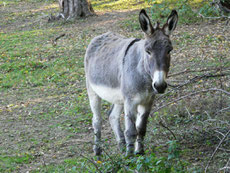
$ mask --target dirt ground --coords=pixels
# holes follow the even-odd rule
[[[30,87],[14,87],[0,90],[0,164],[5,172],[11,170],[17,172],[24,172],[36,170],[51,164],[61,164],[67,159],[79,156],[79,151],[88,156],[92,156],[93,131],[91,125],[91,115],[85,91],[84,76],[81,79],[63,86],[58,86],[52,83],[47,85]],[[180,141],[184,154],[184,159],[190,162],[194,167],[198,167],[204,170],[208,160],[222,137],[220,133],[225,134],[230,127],[230,114],[228,110],[218,114],[218,111],[230,106],[230,96],[209,93],[205,95],[199,95],[172,104],[159,112],[163,121],[175,134]],[[0,21],[0,33],[12,34],[16,31],[29,31],[35,28],[45,29],[54,27],[58,28],[56,36],[62,33],[67,35],[60,44],[68,43],[68,38],[77,43],[84,33],[89,40],[95,36],[110,30],[126,36],[144,38],[140,30],[132,29],[133,16],[137,15],[140,10],[132,10],[105,12],[97,12],[97,16],[70,22],[66,25],[58,22],[47,23],[48,15],[57,11],[56,5],[48,3],[31,3],[19,2],[16,7],[12,5],[0,6]],[[169,80],[172,85],[182,84],[190,81],[193,77],[203,75],[202,70],[216,74],[216,67],[221,63],[224,73],[229,73],[230,65],[229,49],[230,25],[224,20],[210,20],[195,24],[180,24],[172,37],[174,47],[171,71],[171,75],[182,71],[195,69],[195,72],[187,73],[170,77]],[[173,100],[189,93],[208,88],[221,88],[229,92],[229,75],[222,78],[202,78],[193,85],[184,86],[177,90],[172,86],[165,95],[157,97],[153,110]],[[157,146],[163,146],[170,137],[170,132],[159,124],[159,120],[151,118],[149,127],[146,142],[150,148],[152,143]],[[210,165],[211,169],[216,171],[225,166],[230,156],[229,136]],[[108,118],[103,116],[103,138],[108,146],[112,148],[113,153],[117,151],[114,136],[108,123]],[[103,103],[104,114],[109,107],[107,103]],[[83,57],[84,51],[73,53]],[[215,60],[219,54],[224,60]],[[15,159],[7,161],[3,159],[7,157]],[[152,111],[153,117],[158,115]],[[25,159],[15,161],[19,157]],[[85,106],[78,106],[83,102]],[[6,62],[0,61],[1,65]],[[79,99],[80,94],[84,97]],[[158,128],[157,132],[152,129]],[[167,114],[172,115],[167,118]],[[130,18],[130,22],[126,20]],[[83,116],[84,112],[87,116]]]

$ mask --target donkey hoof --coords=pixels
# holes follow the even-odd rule
[[[144,150],[139,150],[141,151],[135,151],[135,155],[144,155],[144,153],[145,155]]]
[[[126,157],[129,157],[134,155],[134,145],[128,145],[126,148]]]
[[[137,155],[144,155],[144,147],[143,143],[139,142],[136,144],[136,148],[135,153]]]

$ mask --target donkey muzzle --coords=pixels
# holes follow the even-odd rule
[[[160,94],[164,93],[167,87],[167,83],[165,81],[166,76],[166,72],[164,71],[155,71],[153,77],[153,79],[152,86],[156,94],[160,93],[158,94]]]
[[[167,87],[167,83],[165,82],[159,84],[158,83],[154,83],[153,86],[154,89],[157,93],[162,94],[164,93]]]

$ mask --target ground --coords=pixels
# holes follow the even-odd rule
[[[75,164],[83,157],[91,158],[93,154],[92,148],[93,134],[91,123],[92,114],[89,107],[85,84],[83,61],[86,48],[92,38],[109,30],[128,37],[144,38],[138,23],[138,13],[141,6],[150,7],[144,3],[136,3],[135,8],[129,9],[119,6],[120,11],[114,7],[113,11],[106,9],[109,1],[100,8],[101,3],[93,3],[97,15],[92,17],[68,21],[47,22],[50,14],[58,12],[57,3],[50,1],[43,2],[29,1],[0,1],[0,40],[1,44],[0,51],[0,96],[0,172],[66,172],[76,169]],[[149,122],[146,140],[146,149],[152,151],[155,145],[155,151],[159,157],[167,155],[168,142],[174,140],[173,134],[177,139],[181,154],[181,158],[189,164],[188,172],[192,171],[203,172],[207,163],[218,144],[230,127],[229,118],[230,114],[229,79],[230,62],[229,51],[230,26],[226,20],[200,20],[195,23],[180,23],[171,38],[174,46],[169,82],[171,85],[166,94],[157,96]],[[215,172],[225,166],[230,156],[230,140],[227,136],[211,162],[208,171]],[[114,136],[109,125],[106,113],[109,108],[109,103],[103,102],[103,136],[104,146],[108,153],[115,154],[117,150]],[[209,88],[217,88],[227,91],[227,95],[221,92],[212,91],[202,92],[180,100],[175,100],[182,96]],[[222,77],[209,76],[219,74],[227,74]],[[63,34],[66,34],[55,42],[55,38]],[[160,106],[168,104],[168,106],[158,110]],[[180,84],[184,85],[180,87],[173,86]]]

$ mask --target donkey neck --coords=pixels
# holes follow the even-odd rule
[[[138,72],[142,75],[144,79],[149,80],[147,81],[151,82],[151,77],[145,66],[146,61],[144,51],[145,51],[144,46],[144,40],[141,40],[138,44],[137,42],[137,47],[139,54],[139,58],[140,56],[139,62],[137,66]]]
[[[135,39],[129,44],[124,54],[125,55],[123,59],[123,70],[124,68],[126,72],[128,72],[137,77],[138,76],[141,82],[146,83],[144,84],[150,83],[151,86],[151,77],[147,71],[144,65],[145,63],[144,50],[145,52],[144,45],[145,40],[141,40]]]

